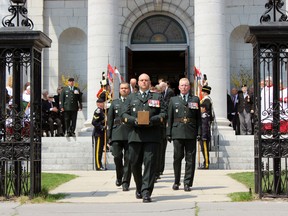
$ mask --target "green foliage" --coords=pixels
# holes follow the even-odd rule
[[[237,72],[231,72],[231,76],[230,79],[232,86],[238,89],[241,89],[241,86],[244,84],[246,84],[248,88],[253,86],[253,75],[251,70],[246,68],[245,67],[241,65],[240,68],[241,69]]]

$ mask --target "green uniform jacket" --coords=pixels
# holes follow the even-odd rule
[[[108,110],[108,117],[107,121],[108,129],[108,139],[111,139],[111,141],[127,141],[128,139],[128,131],[130,129],[126,123],[125,125],[121,118],[120,114],[123,112],[124,104],[121,99],[116,99],[114,100],[113,100],[109,109]]]
[[[138,93],[133,93],[129,95],[124,104],[125,105],[124,110],[122,117],[124,121],[130,128],[128,136],[128,142],[156,142],[160,143],[161,139],[161,123],[166,116],[166,107],[161,94],[150,92],[146,98],[142,98],[141,93],[137,92]],[[149,111],[150,122],[149,126],[142,126],[134,123],[137,121],[137,111]]]
[[[196,139],[197,135],[201,135],[201,118],[200,101],[198,97],[196,96],[189,95],[187,103],[179,96],[175,96],[171,98],[168,107],[168,113],[167,126],[166,135],[171,137],[173,139]]]
[[[74,86],[73,89],[74,90],[70,90],[69,86],[65,86],[67,87],[64,87],[60,95],[60,108],[64,108],[64,111],[78,111],[79,108],[82,109],[82,94],[78,88]]]

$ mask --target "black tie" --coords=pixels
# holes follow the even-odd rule
[[[146,96],[146,92],[143,92],[142,94],[142,98],[145,98]]]
[[[123,104],[125,102],[126,98],[123,98]]]
[[[186,103],[186,98],[184,94],[183,96],[183,101],[185,101]]]

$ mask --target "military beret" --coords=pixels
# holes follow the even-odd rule
[[[211,90],[211,87],[207,85],[202,87],[202,92],[206,92],[206,93],[210,94]]]

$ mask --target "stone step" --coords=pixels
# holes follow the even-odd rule
[[[91,170],[93,167],[92,157],[93,159],[92,148],[92,136],[78,136],[76,137],[42,137],[42,170],[48,171],[57,170]],[[254,136],[239,136],[231,135],[231,131],[227,130],[226,132],[226,137],[233,136],[232,140],[220,140],[219,152],[217,150],[217,146],[212,146],[210,153],[210,169],[254,169]],[[173,169],[173,143],[167,143],[165,167],[167,169]],[[115,169],[114,160],[111,153],[107,151],[107,162],[106,167],[109,169]],[[196,155],[196,167],[198,167],[198,155]],[[202,153],[200,153],[200,162],[203,162]],[[182,162],[184,168],[185,161],[184,158]]]

